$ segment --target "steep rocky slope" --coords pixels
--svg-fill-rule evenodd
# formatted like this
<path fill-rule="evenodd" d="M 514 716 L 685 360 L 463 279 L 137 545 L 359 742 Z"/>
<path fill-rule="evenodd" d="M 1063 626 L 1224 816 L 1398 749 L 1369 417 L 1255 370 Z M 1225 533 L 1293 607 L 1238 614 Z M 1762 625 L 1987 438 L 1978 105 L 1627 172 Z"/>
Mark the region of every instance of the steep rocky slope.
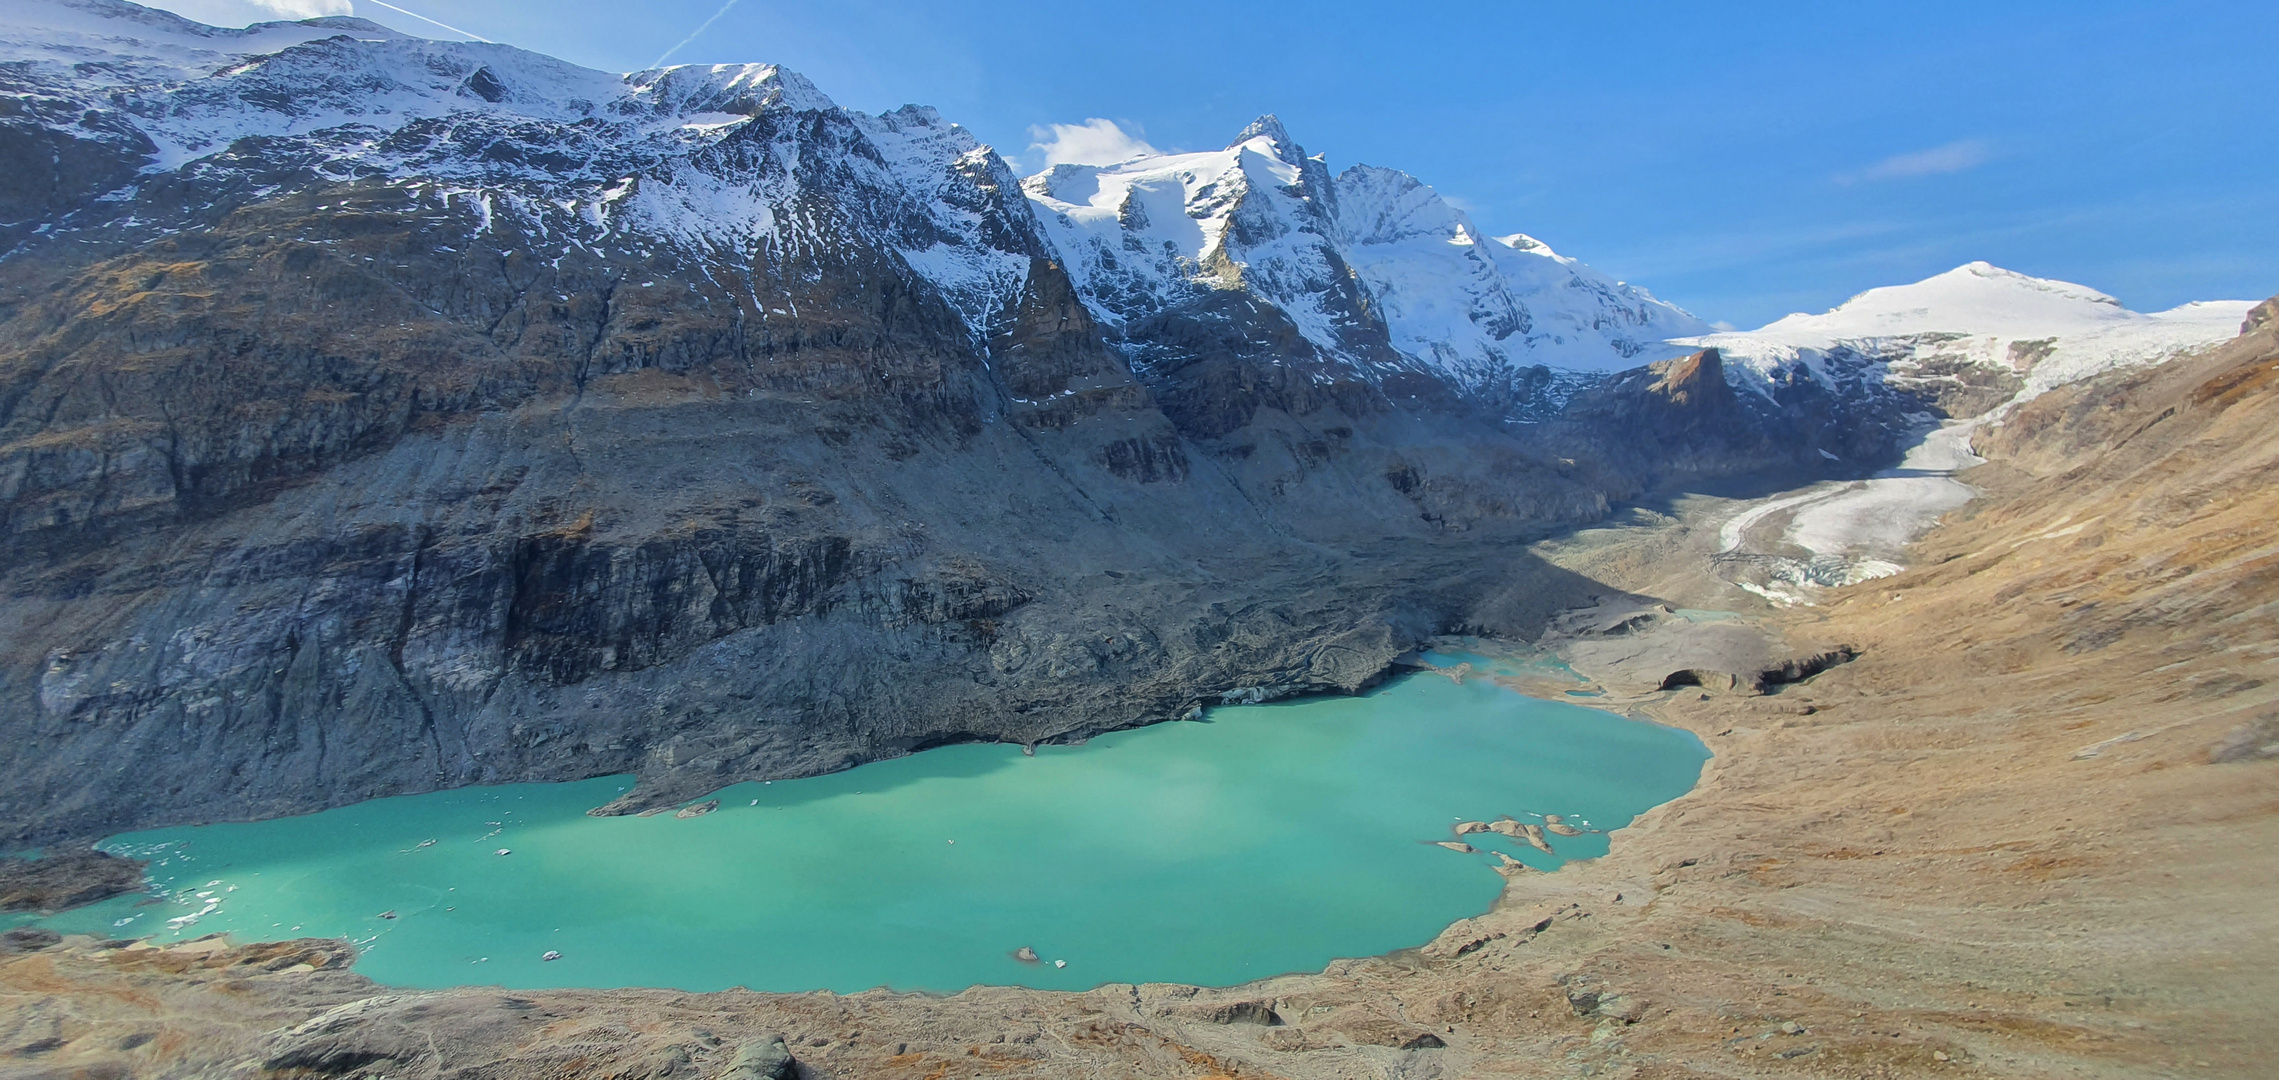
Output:
<path fill-rule="evenodd" d="M 1852 642 L 1860 658 L 1764 695 L 1685 689 L 1637 693 L 1628 704 L 1700 734 L 1718 754 L 1697 790 L 1618 833 L 1607 858 L 1512 879 L 1496 908 L 1411 951 L 1228 989 L 1110 985 L 1082 995 L 979 988 L 952 996 L 689 994 L 662 991 L 386 992 L 343 970 L 344 948 L 321 942 L 120 951 L 92 941 L 17 937 L 0 961 L 0 1022 L 31 1075 L 192 1075 L 234 1067 L 252 1075 L 678 1076 L 1049 1077 L 1779 1076 L 2262 1077 L 2279 1045 L 2263 1018 L 2279 989 L 2279 912 L 2268 900 L 2279 883 L 2279 752 L 2265 749 L 2279 702 L 2279 572 L 2279 331 L 2270 305 L 2230 347 L 2036 398 L 1983 441 L 1992 462 L 1965 475 L 1987 493 L 1921 542 L 1913 570 L 1832 593 L 1829 606 L 1774 615 L 1761 627 L 1796 644 Z M 1546 555 L 1615 584 L 1695 601 L 1729 588 L 1710 569 L 1718 523 L 1737 506 L 1720 500 L 1654 526 L 1614 525 L 1541 546 Z"/>
<path fill-rule="evenodd" d="M 792 73 L 757 65 L 602 75 L 501 46 L 428 42 L 348 19 L 224 32 L 110 0 L 35 0 L 7 11 L 8 160 L 54 168 L 15 196 L 22 215 L 0 266 L 0 519 L 9 537 L 0 685 L 11 786 L 0 807 L 11 846 L 171 820 L 258 816 L 449 784 L 639 772 L 641 802 L 691 795 L 739 777 L 813 772 L 955 738 L 1035 740 L 1171 717 L 1218 693 L 1355 688 L 1421 637 L 1456 625 L 1525 631 L 1575 586 L 1509 542 L 1560 522 L 1591 519 L 1639 480 L 1535 445 L 1422 369 L 1375 372 L 1312 346 L 1286 315 L 1230 289 L 1189 296 L 1144 332 L 1101 323 L 999 158 L 927 109 L 851 114 Z"/>
<path fill-rule="evenodd" d="M 274 199 L 186 237 L 109 258 L 37 292 L 7 321 L 16 457 L 5 678 L 15 785 L 0 817 L 23 828 L 85 833 L 163 817 L 259 814 L 442 784 L 639 770 L 668 798 L 753 773 L 807 772 L 957 736 L 1028 740 L 1175 715 L 1204 694 L 1244 687 L 1328 688 L 1357 686 L 1416 637 L 1465 620 L 1524 629 L 1527 604 L 1497 614 L 1495 580 L 1557 595 L 1557 581 L 1493 535 L 1600 511 L 1605 495 L 1511 443 L 1453 437 L 1426 417 L 1330 407 L 1251 416 L 1233 450 L 1209 453 L 1179 431 L 1043 267 L 987 353 L 937 299 L 901 292 L 909 280 L 859 256 L 778 280 L 800 313 L 739 339 L 735 323 L 651 298 L 703 292 L 706 267 L 650 265 L 626 281 L 593 264 L 531 267 L 538 290 L 576 297 L 498 323 L 438 317 L 405 295 L 407 282 L 466 287 L 461 258 L 394 215 L 325 217 L 340 232 L 284 243 L 292 202 Z M 53 270 L 28 257 L 0 267 L 18 282 Z M 508 303 L 504 277 L 469 302 Z M 354 191 L 304 196 L 361 205 Z"/>
<path fill-rule="evenodd" d="M 1267 118 L 1221 152 L 1016 178 L 995 153 L 928 108 L 852 113 L 795 74 L 766 64 L 601 74 L 501 45 L 426 41 L 350 18 L 221 30 L 114 0 L 20 0 L 0 20 L 0 731 L 0 848 L 172 821 L 254 817 L 461 783 L 638 773 L 630 810 L 753 776 L 805 774 L 959 738 L 1035 741 L 1176 716 L 1215 697 L 1355 689 L 1427 635 L 1458 628 L 1526 635 L 1593 587 L 1522 546 L 1650 491 L 1862 471 L 1893 457 L 1929 398 L 1889 379 L 1891 365 L 1749 367 L 1655 338 L 1704 328 L 1689 316 L 1522 238 L 1490 240 L 1413 178 L 1362 166 L 1334 176 Z"/>

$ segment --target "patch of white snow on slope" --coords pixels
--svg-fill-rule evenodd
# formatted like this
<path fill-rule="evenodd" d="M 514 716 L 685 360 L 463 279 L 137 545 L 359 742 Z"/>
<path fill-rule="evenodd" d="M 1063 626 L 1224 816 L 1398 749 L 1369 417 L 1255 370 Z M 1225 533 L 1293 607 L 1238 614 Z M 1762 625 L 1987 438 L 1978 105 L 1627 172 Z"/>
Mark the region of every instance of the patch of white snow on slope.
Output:
<path fill-rule="evenodd" d="M 2178 307 L 2103 326 L 2089 333 L 2060 338 L 2054 350 L 2026 372 L 2026 384 L 2016 400 L 2023 402 L 2055 388 L 2122 368 L 2151 365 L 2232 339 L 2255 301 L 2196 301 Z"/>

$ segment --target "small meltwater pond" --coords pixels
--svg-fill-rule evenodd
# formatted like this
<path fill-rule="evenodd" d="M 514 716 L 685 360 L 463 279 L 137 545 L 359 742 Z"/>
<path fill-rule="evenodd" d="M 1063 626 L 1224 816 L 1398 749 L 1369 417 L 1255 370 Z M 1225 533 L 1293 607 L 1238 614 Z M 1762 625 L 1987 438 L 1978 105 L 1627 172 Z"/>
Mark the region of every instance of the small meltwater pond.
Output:
<path fill-rule="evenodd" d="M 1221 986 L 1425 943 L 1449 922 L 1486 910 L 1501 887 L 1496 850 L 1543 870 L 1608 851 L 1604 831 L 1548 836 L 1551 854 L 1493 832 L 1463 836 L 1474 855 L 1442 847 L 1456 822 L 1506 817 L 1610 831 L 1692 787 L 1708 753 L 1691 735 L 1584 707 L 1522 696 L 1483 678 L 1412 674 L 1359 696 L 1211 709 L 1203 722 L 1170 723 L 1097 737 L 1082 746 L 957 745 L 818 778 L 731 786 L 707 815 L 591 818 L 584 811 L 619 795 L 629 778 L 477 788 L 384 799 L 291 819 L 157 830 L 114 837 L 104 849 L 151 860 L 152 897 L 125 897 L 45 921 L 58 930 L 175 941 L 225 930 L 241 940 L 343 936 L 362 947 L 358 970 L 384 984 L 855 991 L 876 986 L 945 992 L 980 983 L 1078 989 L 1109 982 L 1170 981 Z M 1497 670 L 1484 658 L 1438 653 L 1431 662 Z"/>

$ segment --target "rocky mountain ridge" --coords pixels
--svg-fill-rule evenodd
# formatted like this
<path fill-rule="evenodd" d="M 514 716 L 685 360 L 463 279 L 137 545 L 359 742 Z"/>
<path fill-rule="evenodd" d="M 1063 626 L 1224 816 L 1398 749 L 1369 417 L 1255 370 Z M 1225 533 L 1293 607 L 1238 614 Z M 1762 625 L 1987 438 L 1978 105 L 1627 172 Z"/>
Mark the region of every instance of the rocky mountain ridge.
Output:
<path fill-rule="evenodd" d="M 1517 239 L 1483 240 L 1445 203 L 1399 173 L 1328 169 L 1265 121 L 1209 162 L 1091 170 L 1127 196 L 1074 203 L 1078 172 L 1027 180 L 932 109 L 855 114 L 779 67 L 738 65 L 606 75 L 499 45 L 434 42 L 341 18 L 222 31 L 114 0 L 23 0 L 0 23 L 0 530 L 0 714 L 4 845 L 86 837 L 163 821 L 261 817 L 437 786 L 634 772 L 643 781 L 619 810 L 652 806 L 748 777 L 808 774 L 962 738 L 1037 741 L 1180 716 L 1205 701 L 1360 688 L 1416 641 L 1455 628 L 1525 636 L 1592 583 L 1537 561 L 1520 543 L 1658 487 L 1859 469 L 1892 456 L 1927 399 L 1860 365 L 1849 384 L 1791 365 L 1761 378 L 1692 344 L 1651 350 L 1642 327 L 1700 328 L 1669 308 Z M 1658 363 L 1623 373 L 1555 374 L 1546 359 L 1566 348 Z M 1196 242 L 1158 257 L 1144 241 L 1176 226 Z"/>
<path fill-rule="evenodd" d="M 1401 220 L 1438 215 L 1428 226 L 1468 244 L 1474 230 L 1421 185 L 1389 170 L 1348 170 L 1345 200 L 1369 203 L 1342 220 L 1328 172 L 1267 117 L 1222 155 L 1188 155 L 1168 168 L 1189 177 L 1195 205 L 1176 193 L 1148 226 L 1144 182 L 1111 213 L 1140 232 L 1109 242 L 1070 233 L 1068 206 L 1051 196 L 1052 183 L 1079 184 L 1066 166 L 1027 184 L 1057 229 L 1040 227 L 1001 158 L 931 110 L 913 106 L 875 116 L 840 109 L 802 77 L 767 64 L 682 67 L 612 77 L 504 46 L 416 39 L 357 19 L 331 19 L 226 32 L 108 0 L 40 0 L 13 18 L 23 29 L 5 52 L 25 102 L 16 136 L 72 149 L 85 166 L 46 178 L 40 203 L 7 216 L 36 235 L 118 229 L 140 237 L 185 229 L 235 198 L 264 198 L 306 180 L 384 182 L 447 213 L 458 199 L 476 240 L 509 216 L 552 258 L 633 235 L 689 253 L 761 245 L 792 251 L 854 229 L 894 253 L 952 303 L 978 341 L 1022 290 L 1031 258 L 1049 257 L 1071 268 L 1094 315 L 1120 330 L 1130 318 L 1191 306 L 1212 289 L 1239 288 L 1291 321 L 1304 342 L 1359 370 L 1429 362 L 1449 346 L 1411 334 L 1399 352 L 1388 345 L 1383 317 L 1340 253 L 1399 241 Z M 1556 268 L 1538 283 L 1584 286 L 1607 311 L 1568 319 L 1636 325 L 1596 343 L 1601 356 L 1569 348 L 1565 366 L 1616 367 L 1661 336 L 1704 328 L 1696 320 L 1583 269 Z M 1490 281 L 1472 316 L 1495 341 L 1528 331 L 1533 318 L 1504 282 Z M 1138 234 L 1175 225 L 1197 238 L 1166 255 Z M 793 116 L 821 123 L 809 140 L 786 133 Z M 1126 332 L 1136 354 L 1177 345 Z M 1553 331 L 1526 342 L 1564 341 Z M 170 198 L 150 187 L 185 187 Z"/>
<path fill-rule="evenodd" d="M 1249 126 L 1224 151 L 1142 156 L 1110 166 L 1058 165 L 1025 181 L 1025 187 L 1080 288 L 1108 321 L 1128 331 L 1136 364 L 1149 367 L 1171 362 L 1146 335 L 1147 319 L 1194 306 L 1215 291 L 1234 290 L 1287 316 L 1307 346 L 1364 370 L 1418 368 L 1496 410 L 1557 405 L 1525 381 L 1532 369 L 1616 370 L 1683 352 L 1663 340 L 1708 330 L 1706 324 L 1634 287 L 1615 282 L 1523 235 L 1488 239 L 1461 213 L 1412 176 L 1360 164 L 1333 175 L 1322 157 L 1308 155 L 1272 115 Z"/>
<path fill-rule="evenodd" d="M 1429 187 L 1399 171 L 1358 164 L 1334 175 L 1268 115 L 1219 152 L 1147 155 L 1110 166 L 1059 165 L 1022 182 L 993 151 L 933 110 L 912 105 L 877 116 L 841 109 L 802 76 L 768 64 L 720 65 L 608 75 L 502 45 L 432 41 L 343 17 L 224 31 L 116 0 L 36 0 L 9 17 L 17 30 L 2 55 L 21 104 L 7 131 L 57 162 L 7 218 L 34 238 L 70 233 L 76 243 L 132 242 L 197 227 L 202 215 L 310 182 L 380 181 L 465 219 L 478 246 L 501 217 L 515 219 L 537 259 L 603 253 L 612 243 L 689 257 L 767 246 L 780 258 L 854 233 L 893 256 L 953 307 L 977 342 L 985 341 L 1022 291 L 1033 258 L 1063 266 L 1090 312 L 1143 376 L 1197 362 L 1191 326 L 1218 323 L 1216 337 L 1278 342 L 1268 367 L 1312 363 L 1315 383 L 1362 382 L 1399 401 L 1450 394 L 1488 412 L 1541 421 L 1607 373 L 1713 346 L 1741 359 L 1729 377 L 1769 399 L 1800 378 L 1845 397 L 1955 389 L 1968 408 L 2051 348 L 2015 322 L 2058 319 L 2041 337 L 2079 336 L 2100 320 L 2035 304 L 2034 292 L 2120 306 L 2093 291 L 1974 264 L 1916 285 L 1870 293 L 1913 298 L 1917 326 L 1854 326 L 1840 315 L 1788 318 L 1755 332 L 1724 332 L 1519 234 L 1490 239 Z M 2040 389 L 2099 370 L 2111 354 L 2154 354 L 2215 340 L 2229 305 L 2190 305 L 2155 317 L 2168 325 L 2060 349 L 2080 356 L 2041 366 Z M 1995 299 L 1943 284 L 1978 279 L 2017 285 Z M 1996 347 L 1939 348 L 1937 343 L 1982 336 Z M 793 310 L 753 297 L 762 316 Z M 810 140 L 792 118 L 821 122 Z"/>
<path fill-rule="evenodd" d="M 850 115 L 777 68 L 672 69 L 616 80 L 499 47 L 426 42 L 335 21 L 233 34 L 102 0 L 41 0 L 5 14 L 49 23 L 6 37 L 8 175 L 45 177 L 19 190 L 0 276 L 0 502 L 9 539 L 0 697 L 17 784 L 0 802 L 10 844 L 90 836 L 157 821 L 270 815 L 441 785 L 636 772 L 635 807 L 749 776 L 811 773 L 958 738 L 1034 741 L 1178 716 L 1202 700 L 1360 687 L 1413 641 L 1452 624 L 1523 630 L 1571 584 L 1508 544 L 1510 536 L 1600 514 L 1623 479 L 1530 445 L 1428 378 L 1403 395 L 1324 358 L 1230 293 L 1203 298 L 1228 319 L 1167 319 L 1151 340 L 1187 350 L 1183 368 L 1140 376 L 1055 259 L 1004 164 L 926 109 Z M 138 59 L 222 55 L 195 78 Z M 208 151 L 173 164 L 159 143 Z"/>

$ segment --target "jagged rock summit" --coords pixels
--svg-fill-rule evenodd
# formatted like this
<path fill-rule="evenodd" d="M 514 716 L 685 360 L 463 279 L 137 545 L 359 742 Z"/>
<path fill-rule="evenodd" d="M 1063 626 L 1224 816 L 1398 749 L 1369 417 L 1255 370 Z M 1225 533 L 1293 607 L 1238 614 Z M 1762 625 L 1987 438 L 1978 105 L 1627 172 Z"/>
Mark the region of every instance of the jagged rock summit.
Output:
<path fill-rule="evenodd" d="M 1521 236 L 1490 239 L 1429 187 L 1405 173 L 1359 164 L 1333 176 L 1323 158 L 1307 155 L 1273 116 L 1253 122 L 1222 152 L 1143 155 L 1107 166 L 1057 165 L 1024 184 L 1079 283 L 1111 322 L 1144 337 L 1148 319 L 1232 289 L 1283 314 L 1307 347 L 1365 370 L 1415 369 L 1449 383 L 1475 399 L 1506 410 L 1530 402 L 1525 381 L 1538 367 L 1607 372 L 1680 352 L 1663 340 L 1709 329 L 1701 320 Z M 1133 354 L 1144 364 L 1151 356 L 1143 341 Z"/>

